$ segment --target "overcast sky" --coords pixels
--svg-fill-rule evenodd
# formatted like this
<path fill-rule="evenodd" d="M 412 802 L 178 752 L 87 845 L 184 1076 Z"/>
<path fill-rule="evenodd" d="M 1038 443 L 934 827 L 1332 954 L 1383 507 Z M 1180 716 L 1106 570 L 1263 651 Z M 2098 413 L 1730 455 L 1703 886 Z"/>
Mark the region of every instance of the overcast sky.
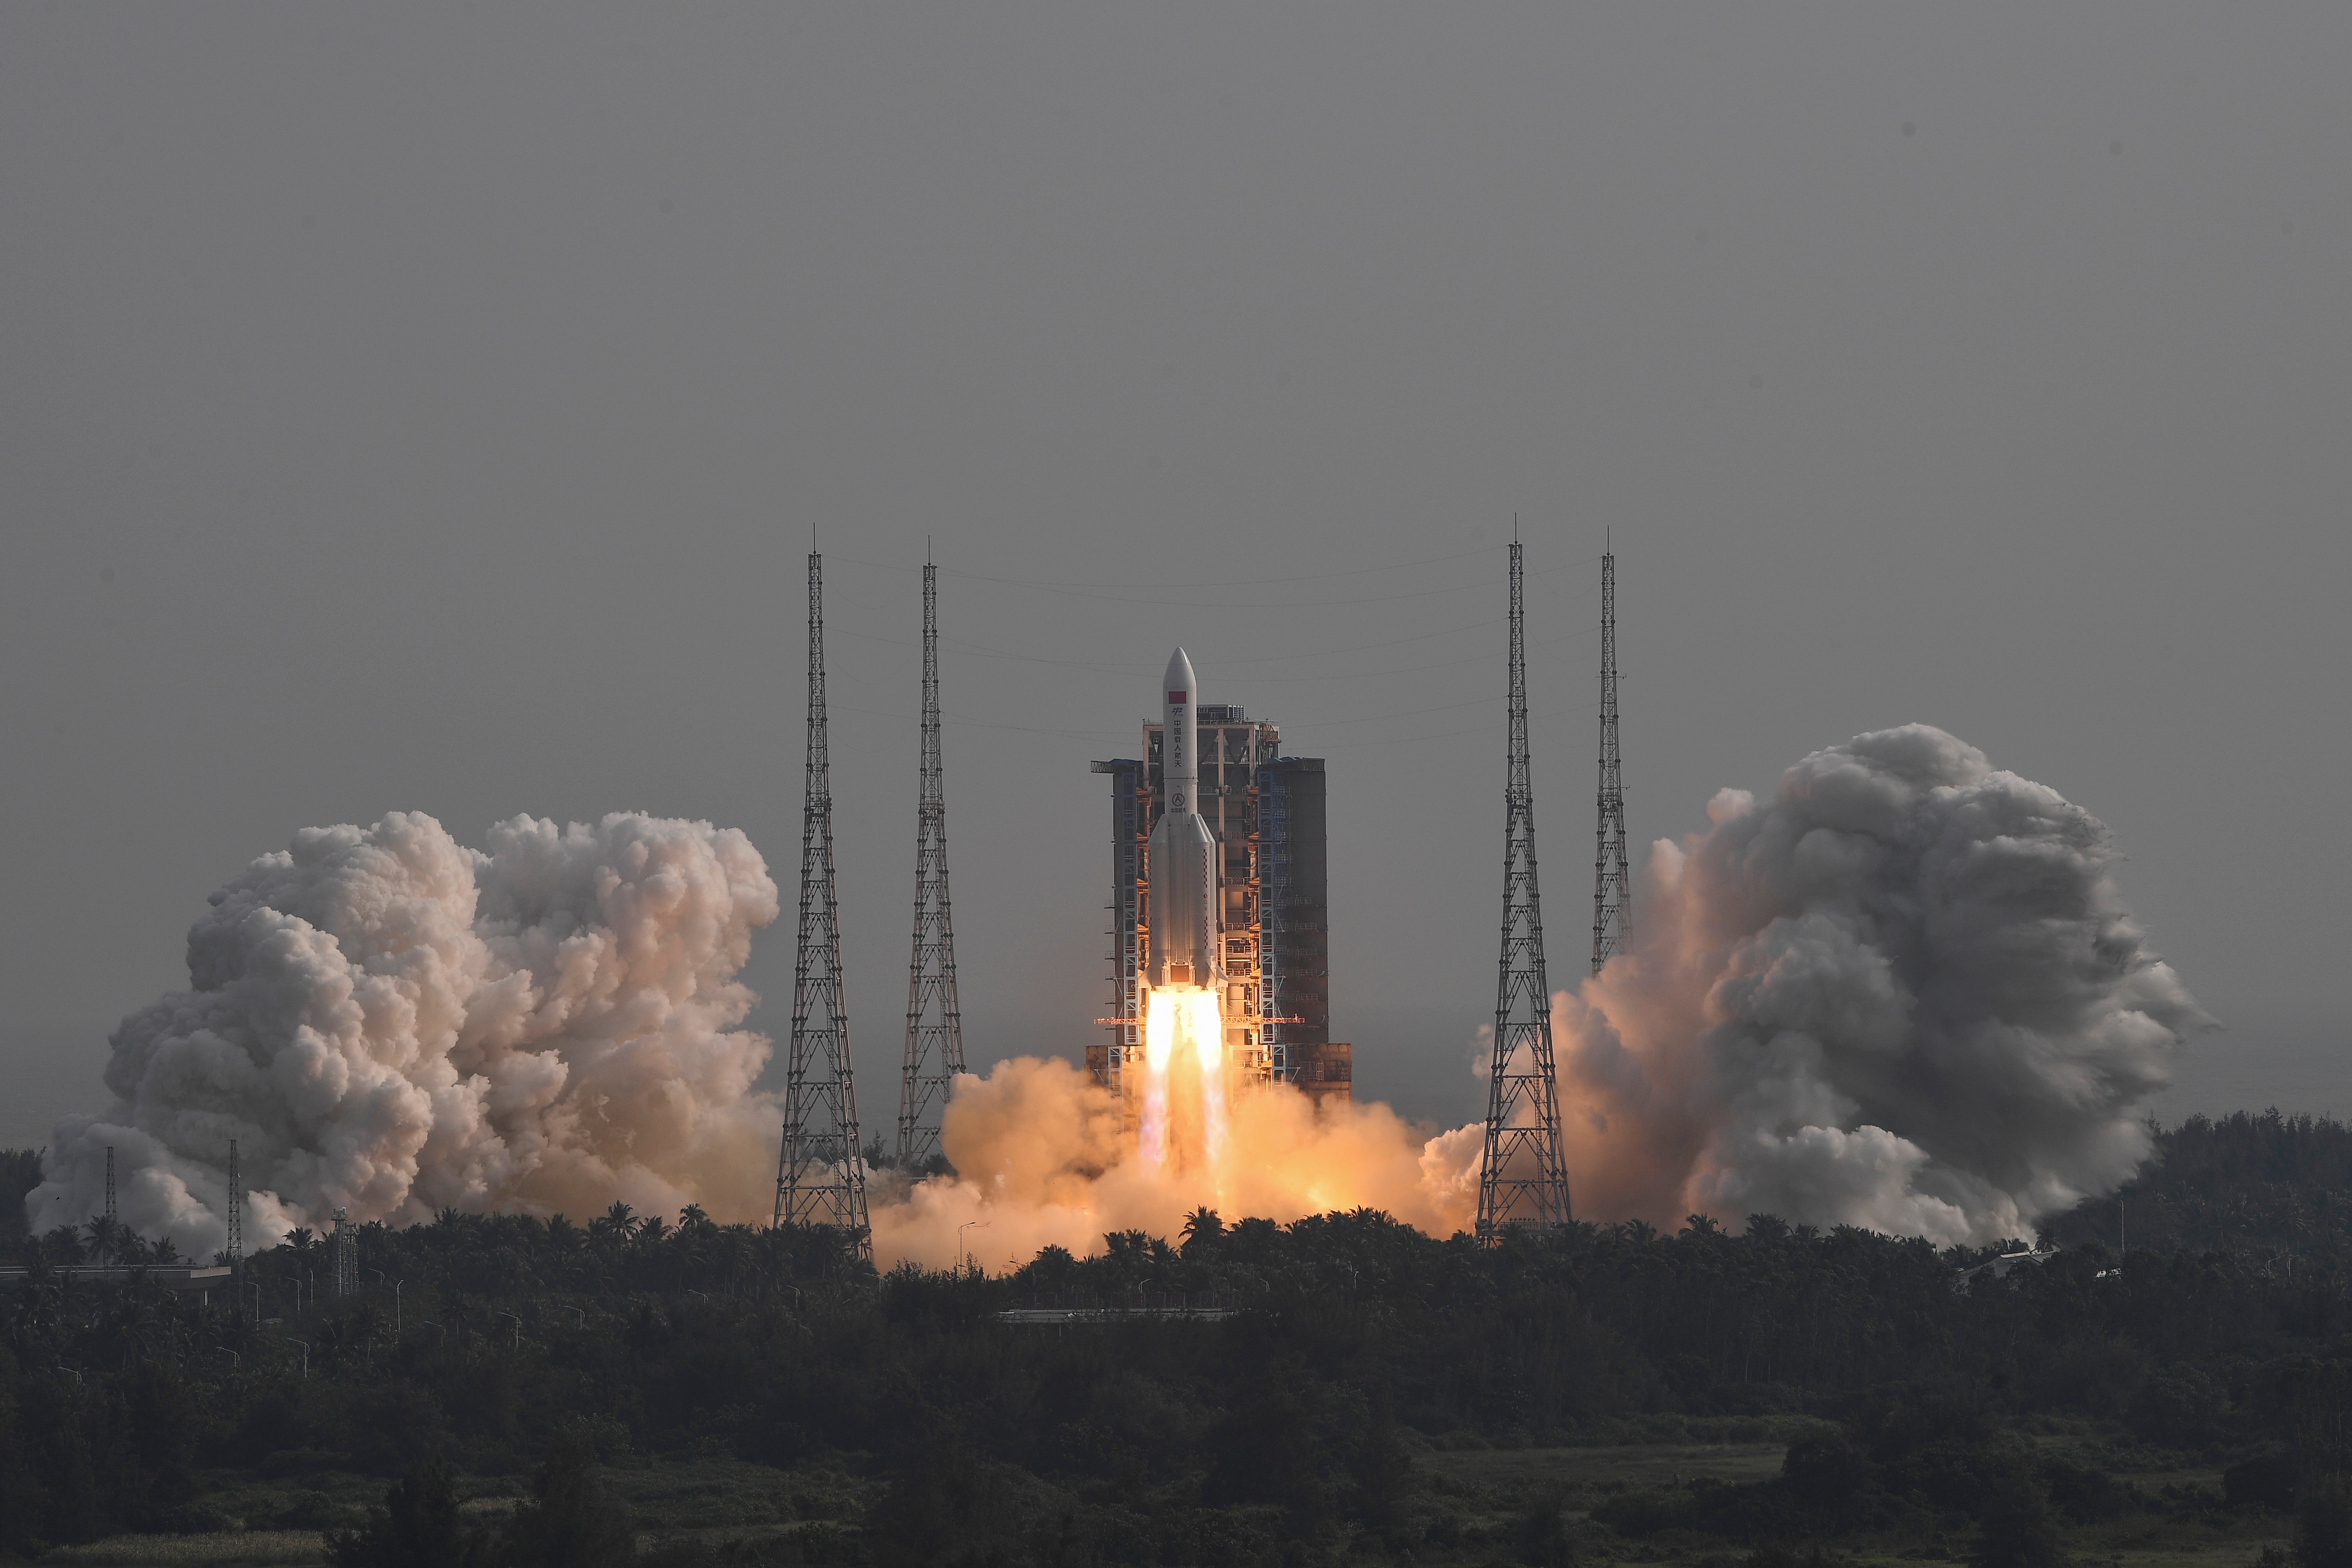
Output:
<path fill-rule="evenodd" d="M 1556 984 L 1581 973 L 1590 919 L 1598 552 L 1609 529 L 1619 551 L 1628 815 L 1638 841 L 1694 831 L 1718 786 L 1762 788 L 1809 750 L 1908 720 L 1944 726 L 2107 821 L 2151 940 L 2219 1018 L 2166 1110 L 2266 1102 L 2352 1112 L 2344 1005 L 2352 426 L 2352 6 L 2110 4 L 2071 5 L 191 7 L 8 6 L 0 16 L 0 795 L 16 827 L 0 913 L 0 1141 L 42 1142 L 56 1114 L 100 1106 L 106 1033 L 123 1013 L 184 980 L 184 933 L 211 889 L 303 826 L 422 809 L 473 844 L 495 819 L 639 808 L 745 828 L 793 899 L 801 818 L 803 562 L 814 531 L 828 563 L 835 798 L 853 1033 L 867 1121 L 894 1110 L 914 864 L 920 560 L 941 563 L 950 847 L 970 1054 L 1079 1053 L 1107 1000 L 1108 789 L 1088 761 L 1133 753 L 1170 647 L 1189 647 L 1208 701 L 1240 702 L 1330 767 L 1334 1035 L 1358 1043 L 1358 1090 L 1454 1121 L 1479 1104 L 1467 1045 L 1493 1005 L 1501 835 L 1504 551 L 1516 512 L 1528 551 L 1536 781 Z M 761 1026 L 783 1033 L 793 960 L 789 913 L 753 957 Z"/>

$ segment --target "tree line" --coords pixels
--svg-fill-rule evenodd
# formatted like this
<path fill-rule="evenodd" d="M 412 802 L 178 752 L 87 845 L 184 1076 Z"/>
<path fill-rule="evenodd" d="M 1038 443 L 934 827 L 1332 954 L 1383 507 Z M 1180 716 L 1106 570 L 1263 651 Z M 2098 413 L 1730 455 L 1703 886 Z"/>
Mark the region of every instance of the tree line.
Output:
<path fill-rule="evenodd" d="M 358 1228 L 359 1291 L 337 1298 L 323 1238 L 301 1233 L 245 1261 L 239 1285 L 204 1306 L 150 1283 L 102 1289 L 71 1278 L 72 1253 L 111 1239 L 58 1232 L 16 1245 L 32 1275 L 9 1299 L 0 1363 L 0 1545 L 21 1551 L 133 1529 L 205 1529 L 221 1478 L 349 1470 L 384 1478 L 384 1504 L 337 1540 L 349 1563 L 620 1562 L 639 1549 L 604 1477 L 653 1457 L 710 1454 L 795 1474 L 863 1477 L 864 1498 L 810 1487 L 793 1525 L 733 1547 L 737 1560 L 909 1563 L 1447 1561 L 1547 1560 L 1610 1540 L 1712 1538 L 1756 1553 L 1861 1538 L 1937 1536 L 1971 1542 L 1988 1567 L 2047 1561 L 2066 1529 L 2126 1510 L 2267 1509 L 2295 1519 L 2313 1568 L 2351 1561 L 2352 1263 L 2324 1224 L 2284 1232 L 2291 1244 L 2158 1247 L 2135 1219 L 2127 1254 L 2094 1237 L 2000 1272 L 1978 1267 L 2025 1243 L 1970 1251 L 1753 1215 L 1736 1235 L 1698 1215 L 1671 1234 L 1628 1223 L 1482 1248 L 1360 1210 L 1282 1224 L 1196 1211 L 1175 1236 L 1117 1233 L 1087 1258 L 1049 1247 L 1011 1276 L 866 1268 L 836 1232 L 637 1215 L 618 1205 L 590 1221 L 447 1213 L 420 1226 Z M 1627 1489 L 1580 1508 L 1536 1496 L 1505 1526 L 1479 1522 L 1433 1486 L 1416 1453 L 1744 1435 L 1790 1442 L 1783 1474 L 1756 1485 Z M 2313 1215 L 2341 1126 L 2251 1117 L 2173 1129 L 2185 1170 L 2143 1176 L 2182 1216 L 2274 1212 L 2228 1189 L 2284 1183 Z M 2227 1472 L 2221 1495 L 2161 1500 L 2029 1439 L 2051 1422 Z M 1046 1302 L 1182 1299 L 1238 1305 L 1218 1321 L 1135 1316 L 1077 1330 L 1005 1321 L 1006 1309 Z M 497 1527 L 467 1525 L 451 1500 L 483 1478 L 513 1478 L 529 1494 Z M 681 1563 L 728 1550 L 692 1542 L 662 1549 Z"/>

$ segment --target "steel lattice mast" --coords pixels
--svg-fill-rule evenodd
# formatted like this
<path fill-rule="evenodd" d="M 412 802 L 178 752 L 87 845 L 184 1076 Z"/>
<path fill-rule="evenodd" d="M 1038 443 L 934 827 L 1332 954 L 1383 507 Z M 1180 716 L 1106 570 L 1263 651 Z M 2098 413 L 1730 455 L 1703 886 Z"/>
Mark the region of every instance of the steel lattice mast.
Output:
<path fill-rule="evenodd" d="M 237 1141 L 232 1138 L 229 1142 L 227 1171 L 227 1194 L 225 1247 L 226 1260 L 241 1280 L 244 1253 L 242 1232 L 244 1199 L 239 1165 Z"/>
<path fill-rule="evenodd" d="M 1490 1088 L 1476 1224 L 1477 1240 L 1491 1246 L 1507 1227 L 1549 1230 L 1566 1224 L 1570 1214 L 1567 1182 L 1559 1153 L 1559 1119 L 1538 883 L 1526 689 L 1521 546 L 1515 538 L 1510 547 L 1508 743 L 1505 898 Z"/>
<path fill-rule="evenodd" d="M 116 1183 L 115 1149 L 112 1145 L 105 1147 L 105 1183 L 102 1218 L 103 1235 L 100 1261 L 110 1264 L 117 1261 L 120 1252 L 118 1235 L 120 1224 Z"/>
<path fill-rule="evenodd" d="M 808 645 L 803 827 L 795 976 L 785 1111 L 773 1223 L 837 1226 L 852 1235 L 860 1256 L 871 1259 L 871 1248 L 844 991 L 831 814 L 823 636 L 821 555 L 812 551 L 808 558 Z"/>
<path fill-rule="evenodd" d="M 923 574 L 923 652 L 921 773 L 918 816 L 917 878 L 898 1152 L 902 1167 L 920 1168 L 940 1155 L 940 1121 L 953 1076 L 965 1070 L 954 960 L 946 847 L 937 647 L 936 568 L 927 561 Z"/>
<path fill-rule="evenodd" d="M 352 1295 L 357 1291 L 356 1230 L 350 1222 L 347 1208 L 339 1205 L 332 1212 L 333 1229 L 330 1240 L 333 1279 L 333 1294 L 339 1297 Z"/>
<path fill-rule="evenodd" d="M 1605 546 L 1602 560 L 1601 601 L 1601 674 L 1594 907 L 1591 968 L 1598 974 L 1610 955 L 1624 951 L 1630 931 L 1632 901 L 1625 824 L 1619 719 L 1615 619 L 1614 552 Z"/>

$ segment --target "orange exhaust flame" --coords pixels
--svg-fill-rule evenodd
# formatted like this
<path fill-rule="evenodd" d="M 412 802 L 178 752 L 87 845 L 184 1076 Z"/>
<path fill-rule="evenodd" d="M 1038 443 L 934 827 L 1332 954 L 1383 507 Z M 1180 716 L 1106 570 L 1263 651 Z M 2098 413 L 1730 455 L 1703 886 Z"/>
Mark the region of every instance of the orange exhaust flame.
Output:
<path fill-rule="evenodd" d="M 1469 1227 L 1475 1214 L 1483 1129 L 1476 1123 L 1446 1132 L 1408 1123 L 1385 1104 L 1339 1101 L 1318 1105 L 1293 1085 L 1234 1083 L 1223 1061 L 1213 993 L 1161 990 L 1152 1001 L 1201 1008 L 1210 1027 L 1184 1029 L 1171 1016 L 1154 1146 L 1151 1026 L 1147 1016 L 1143 1129 L 1129 1135 L 1117 1100 L 1086 1072 L 1062 1060 L 1023 1058 L 999 1063 L 985 1078 L 960 1077 L 944 1120 L 943 1148 L 956 1173 L 908 1184 L 879 1172 L 869 1194 L 877 1262 L 948 1268 L 967 1249 L 992 1272 L 1017 1267 L 1051 1244 L 1082 1256 L 1104 1251 L 1106 1233 L 1137 1230 L 1174 1240 L 1192 1210 L 1212 1207 L 1229 1224 L 1252 1216 L 1284 1222 L 1333 1210 L 1371 1207 L 1440 1237 Z"/>
<path fill-rule="evenodd" d="M 1215 1167 L 1225 1151 L 1228 1090 L 1222 1017 L 1215 991 L 1192 986 L 1168 986 L 1149 992 L 1144 1028 L 1145 1089 L 1139 1152 L 1145 1164 L 1159 1169 L 1172 1158 L 1180 1167 Z"/>

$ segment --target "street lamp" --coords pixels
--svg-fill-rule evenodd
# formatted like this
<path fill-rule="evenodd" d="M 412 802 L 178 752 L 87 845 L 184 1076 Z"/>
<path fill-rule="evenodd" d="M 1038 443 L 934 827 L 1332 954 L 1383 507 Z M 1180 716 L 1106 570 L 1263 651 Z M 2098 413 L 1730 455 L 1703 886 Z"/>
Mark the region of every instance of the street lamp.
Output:
<path fill-rule="evenodd" d="M 395 1342 L 402 1337 L 400 1290 L 405 1280 L 391 1280 L 391 1284 L 395 1295 Z M 381 1288 L 387 1280 L 387 1275 L 381 1269 L 367 1270 L 375 1276 Z"/>
<path fill-rule="evenodd" d="M 971 1228 L 988 1228 L 993 1222 L 965 1222 L 959 1226 L 957 1234 L 958 1262 L 959 1266 L 971 1256 L 964 1251 L 961 1238 L 964 1232 Z"/>

